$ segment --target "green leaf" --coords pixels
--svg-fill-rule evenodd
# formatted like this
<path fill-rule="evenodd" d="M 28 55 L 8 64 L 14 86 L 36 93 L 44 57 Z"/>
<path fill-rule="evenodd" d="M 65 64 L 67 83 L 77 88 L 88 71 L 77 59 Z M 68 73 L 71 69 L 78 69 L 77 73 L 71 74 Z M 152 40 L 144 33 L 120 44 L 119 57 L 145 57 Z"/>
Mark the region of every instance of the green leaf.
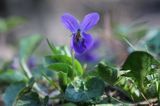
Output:
<path fill-rule="evenodd" d="M 65 95 L 65 99 L 72 102 L 79 102 L 83 103 L 84 102 L 88 102 L 93 99 L 95 99 L 99 97 L 103 94 L 104 90 L 104 88 L 105 86 L 103 81 L 95 77 L 90 79 L 89 79 L 86 81 L 78 80 L 74 83 L 73 84 L 75 85 L 70 85 L 66 88 Z"/>
<path fill-rule="evenodd" d="M 99 76 L 108 83 L 112 85 L 118 80 L 118 70 L 117 69 L 110 66 L 102 62 L 98 64 L 97 68 Z"/>
<path fill-rule="evenodd" d="M 55 55 L 51 56 L 46 56 L 45 59 L 48 65 L 49 64 L 62 63 L 68 64 L 68 65 L 72 66 L 72 58 L 68 56 L 64 55 Z M 81 65 L 75 58 L 74 63 L 75 68 L 74 72 L 76 72 L 76 75 L 83 75 L 83 70 Z"/>
<path fill-rule="evenodd" d="M 67 46 L 60 46 L 58 47 L 53 44 L 47 39 L 47 41 L 48 45 L 51 50 L 54 56 L 55 55 L 64 55 L 71 56 L 71 54 Z"/>
<path fill-rule="evenodd" d="M 70 82 L 70 80 L 67 75 L 67 73 L 61 72 L 58 73 L 59 80 L 59 84 L 62 90 L 65 91 L 65 90 L 67 86 Z"/>
<path fill-rule="evenodd" d="M 64 73 L 67 73 L 67 76 L 72 79 L 73 78 L 74 78 L 73 74 L 74 76 L 73 72 L 74 73 L 71 65 L 69 65 L 65 63 L 54 63 L 56 64 L 52 64 L 48 66 L 48 69 L 54 70 L 55 71 L 60 72 L 60 71 Z"/>
<path fill-rule="evenodd" d="M 10 86 L 8 86 L 3 95 L 3 100 L 5 104 L 5 106 L 12 106 L 14 101 L 15 101 L 16 98 L 15 98 L 18 94 L 21 89 L 25 87 L 25 84 L 23 83 L 15 83 L 11 84 Z"/>
<path fill-rule="evenodd" d="M 17 106 L 42 106 L 41 103 L 39 96 L 36 92 L 33 92 L 31 91 L 25 94 L 19 98 L 18 99 L 14 105 Z"/>
<path fill-rule="evenodd" d="M 147 89 L 149 93 L 148 92 L 149 96 L 150 97 L 155 97 L 157 94 L 157 98 L 159 98 L 160 96 L 160 72 L 158 71 L 153 74 L 147 76 L 148 83 L 147 86 L 148 89 Z"/>
<path fill-rule="evenodd" d="M 27 86 L 22 89 L 19 93 L 17 97 L 18 98 L 22 96 L 26 93 L 31 91 L 32 88 L 35 81 L 34 78 L 31 78 L 29 81 Z"/>
<path fill-rule="evenodd" d="M 12 70 L 8 70 L 6 71 L 0 71 L 0 84 L 2 84 L 6 83 L 7 84 L 17 82 L 26 82 L 27 79 L 26 78 L 23 74 L 17 71 Z"/>
<path fill-rule="evenodd" d="M 57 50 L 54 44 L 52 44 L 47 38 L 47 42 L 49 47 L 54 55 L 56 54 L 60 54 L 62 52 L 58 50 Z"/>
<path fill-rule="evenodd" d="M 72 79 L 73 81 L 74 77 L 75 77 L 83 74 L 83 70 L 80 64 L 76 59 L 74 62 L 75 70 L 73 70 L 72 65 L 72 61 L 71 57 L 70 57 L 63 55 L 55 55 L 51 56 L 46 56 L 45 58 L 48 68 L 49 69 L 55 71 L 59 72 L 58 73 L 60 88 L 61 86 L 62 91 L 66 91 L 65 90 L 67 86 L 67 84 L 69 84 Z"/>
<path fill-rule="evenodd" d="M 123 90 L 124 94 L 128 97 L 130 98 L 130 100 L 136 101 L 143 100 L 143 98 L 140 93 L 139 88 L 132 78 L 130 77 L 124 76 L 120 76 L 117 84 L 115 85 L 119 87 L 118 88 L 124 89 Z"/>
<path fill-rule="evenodd" d="M 125 76 L 132 77 L 135 81 L 136 83 L 137 81 L 138 87 L 140 87 L 142 90 L 144 87 L 144 81 L 147 75 L 148 75 L 154 72 L 153 70 L 153 66 L 157 67 L 159 65 L 158 61 L 154 59 L 154 57 L 146 52 L 140 51 L 136 51 L 132 53 L 131 53 L 126 60 L 122 67 L 122 70 L 130 70 L 130 72 L 125 74 L 127 75 Z"/>
<path fill-rule="evenodd" d="M 38 94 L 39 93 L 37 93 L 33 91 L 32 90 L 33 85 L 35 81 L 34 80 L 32 77 L 29 82 L 27 87 L 25 87 L 22 89 L 21 90 L 18 94 L 15 101 L 14 102 L 14 106 L 43 106 L 47 105 L 43 103 L 47 103 L 48 99 L 46 98 L 43 100 L 41 100 L 41 99 Z"/>
<path fill-rule="evenodd" d="M 30 36 L 28 36 L 26 37 L 21 40 L 20 45 L 20 49 L 19 53 L 21 60 L 25 60 L 26 61 L 31 54 L 35 49 L 37 46 L 41 41 L 43 37 L 37 34 Z"/>

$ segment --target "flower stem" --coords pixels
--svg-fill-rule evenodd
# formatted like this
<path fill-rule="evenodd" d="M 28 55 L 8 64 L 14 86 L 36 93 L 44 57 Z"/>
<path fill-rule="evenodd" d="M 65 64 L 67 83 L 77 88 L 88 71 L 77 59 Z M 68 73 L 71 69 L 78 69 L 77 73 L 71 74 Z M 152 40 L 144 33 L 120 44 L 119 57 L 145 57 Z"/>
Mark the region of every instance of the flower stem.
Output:
<path fill-rule="evenodd" d="M 72 69 L 75 70 L 75 61 L 74 63 L 75 59 L 75 53 L 72 48 L 71 50 L 72 62 Z"/>

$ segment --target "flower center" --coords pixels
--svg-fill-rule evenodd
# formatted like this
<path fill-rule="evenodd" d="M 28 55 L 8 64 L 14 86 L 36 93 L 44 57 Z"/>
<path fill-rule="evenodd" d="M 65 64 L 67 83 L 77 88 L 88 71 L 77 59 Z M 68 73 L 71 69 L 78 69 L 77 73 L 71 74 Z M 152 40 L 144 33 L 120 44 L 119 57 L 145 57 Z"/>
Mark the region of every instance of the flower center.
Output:
<path fill-rule="evenodd" d="M 76 42 L 78 42 L 82 39 L 80 31 L 80 28 L 79 30 L 78 28 L 77 33 L 75 37 Z"/>
<path fill-rule="evenodd" d="M 74 39 L 76 40 L 74 41 L 78 44 L 82 44 L 82 47 L 85 48 L 86 48 L 85 41 L 85 40 L 86 39 L 82 38 L 80 29 L 78 29 Z"/>

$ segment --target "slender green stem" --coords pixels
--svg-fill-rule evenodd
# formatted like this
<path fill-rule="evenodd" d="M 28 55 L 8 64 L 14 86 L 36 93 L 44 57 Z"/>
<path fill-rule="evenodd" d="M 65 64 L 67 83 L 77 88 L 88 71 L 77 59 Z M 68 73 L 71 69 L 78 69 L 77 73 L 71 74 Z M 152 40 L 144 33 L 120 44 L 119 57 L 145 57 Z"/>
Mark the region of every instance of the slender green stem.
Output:
<path fill-rule="evenodd" d="M 22 60 L 21 59 L 20 64 L 24 72 L 28 78 L 28 79 L 32 78 L 32 75 L 25 61 L 26 60 Z M 44 91 L 41 90 L 37 84 L 36 82 L 33 86 L 35 90 L 36 89 L 39 93 L 41 97 L 43 97 L 47 95 Z"/>
<path fill-rule="evenodd" d="M 47 79 L 45 80 L 48 80 L 51 85 L 52 83 L 53 88 L 54 87 L 61 92 L 62 92 L 62 90 L 55 81 L 50 80 L 47 75 L 43 72 L 42 71 L 43 76 Z"/>
<path fill-rule="evenodd" d="M 21 60 L 20 64 L 26 75 L 29 80 L 32 76 L 32 75 L 26 64 L 24 60 Z"/>
<path fill-rule="evenodd" d="M 72 67 L 74 71 L 75 69 L 75 54 L 72 48 L 71 50 L 72 62 Z"/>

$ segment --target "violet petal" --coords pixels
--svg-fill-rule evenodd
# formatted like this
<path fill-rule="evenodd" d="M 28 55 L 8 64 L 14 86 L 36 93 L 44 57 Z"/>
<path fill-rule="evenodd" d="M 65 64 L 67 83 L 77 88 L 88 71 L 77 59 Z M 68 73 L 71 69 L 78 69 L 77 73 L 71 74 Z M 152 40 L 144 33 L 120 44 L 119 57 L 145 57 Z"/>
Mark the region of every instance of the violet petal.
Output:
<path fill-rule="evenodd" d="M 100 17 L 98 13 L 94 12 L 95 13 L 91 13 L 85 16 L 81 24 L 80 25 L 81 31 L 84 31 L 85 32 L 89 30 L 95 25 L 96 25 L 99 20 Z"/>
<path fill-rule="evenodd" d="M 72 33 L 76 33 L 79 28 L 78 20 L 73 16 L 71 14 L 67 13 L 65 13 L 61 18 L 61 20 L 65 27 L 71 31 Z"/>
<path fill-rule="evenodd" d="M 84 33 L 82 35 L 82 39 L 77 42 L 76 40 L 76 36 L 74 35 L 72 36 L 71 45 L 71 46 L 77 54 L 82 54 L 91 47 L 93 43 L 93 39 L 91 35 Z"/>

